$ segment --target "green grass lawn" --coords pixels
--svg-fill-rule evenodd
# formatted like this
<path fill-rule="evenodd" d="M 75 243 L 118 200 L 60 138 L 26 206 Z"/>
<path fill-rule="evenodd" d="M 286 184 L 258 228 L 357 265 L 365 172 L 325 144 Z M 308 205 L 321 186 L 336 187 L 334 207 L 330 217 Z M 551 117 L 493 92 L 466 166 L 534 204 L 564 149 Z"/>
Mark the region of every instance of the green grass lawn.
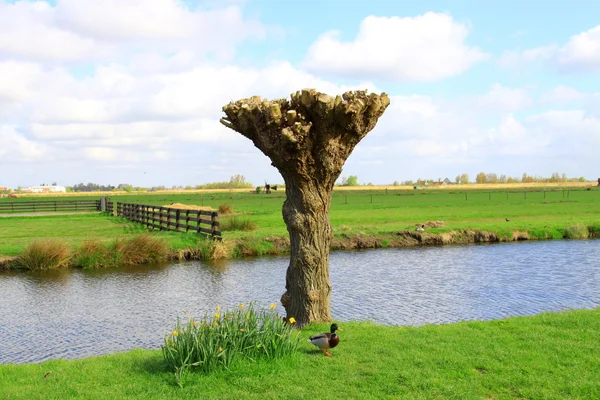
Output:
<path fill-rule="evenodd" d="M 107 216 L 99 213 L 90 214 L 68 215 L 33 217 L 20 217 L 0 218 L 0 254 L 11 256 L 20 254 L 30 242 L 36 239 L 60 239 L 73 247 L 89 239 L 107 242 L 117 237 L 129 238 L 147 231 L 143 225 L 131 222 L 121 218 Z M 197 235 L 172 232 L 155 232 L 164 238 L 175 248 L 182 248 L 195 245 L 199 239 Z"/>
<path fill-rule="evenodd" d="M 324 356 L 306 340 L 310 335 L 326 330 L 327 325 L 312 325 L 301 331 L 301 346 L 297 354 L 289 359 L 272 362 L 238 364 L 230 370 L 206 375 L 190 374 L 181 390 L 176 384 L 172 373 L 166 370 L 159 350 L 143 350 L 73 361 L 52 361 L 39 364 L 17 365 L 0 365 L 0 399 L 65 399 L 74 398 L 97 399 L 271 399 L 382 399 L 600 399 L 600 313 L 598 309 L 543 314 L 531 317 L 520 317 L 503 320 L 409 327 L 380 326 L 369 323 L 343 323 L 340 345 L 331 351 L 334 356 L 330 358 Z"/>
<path fill-rule="evenodd" d="M 496 232 L 499 236 L 510 237 L 513 231 L 528 231 L 531 238 L 563 238 L 568 227 L 578 226 L 600 233 L 600 189 L 585 190 L 581 188 L 569 190 L 563 189 L 558 190 L 484 191 L 453 192 L 449 191 L 420 191 L 394 190 L 334 191 L 331 209 L 331 220 L 335 236 L 350 235 L 389 235 L 401 230 L 414 230 L 415 224 L 438 220 L 444 221 L 444 227 L 428 229 L 432 234 L 459 230 L 474 229 Z M 29 242 L 35 239 L 48 237 L 61 238 L 71 244 L 77 244 L 90 237 L 105 241 L 117 235 L 129 235 L 143 232 L 142 226 L 107 216 L 76 215 L 72 216 L 23 217 L 0 218 L 0 254 L 9 255 L 19 254 Z M 278 191 L 270 195 L 249 193 L 241 192 L 157 194 L 132 194 L 112 197 L 113 201 L 128 202 L 155 205 L 167 205 L 174 202 L 215 207 L 225 203 L 232 205 L 234 210 L 255 223 L 258 229 L 253 231 L 228 231 L 223 234 L 225 240 L 238 240 L 243 238 L 260 239 L 271 237 L 287 237 L 287 231 L 281 213 L 285 193 Z M 197 242 L 191 234 L 162 234 L 174 248 L 181 248 Z M 221 220 L 225 223 L 229 217 L 222 215 Z"/>

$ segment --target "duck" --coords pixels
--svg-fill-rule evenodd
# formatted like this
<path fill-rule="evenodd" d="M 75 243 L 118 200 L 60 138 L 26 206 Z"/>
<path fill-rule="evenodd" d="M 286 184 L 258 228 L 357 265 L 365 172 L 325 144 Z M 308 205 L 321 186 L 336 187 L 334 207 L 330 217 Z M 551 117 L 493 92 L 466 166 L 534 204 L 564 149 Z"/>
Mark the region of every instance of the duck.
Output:
<path fill-rule="evenodd" d="M 332 357 L 332 354 L 329 353 L 328 350 L 337 346 L 340 340 L 339 336 L 334 332 L 339 331 L 343 331 L 337 324 L 333 323 L 330 327 L 330 332 L 327 332 L 311 336 L 308 340 L 310 342 L 314 345 L 320 348 L 323 353 L 328 357 Z"/>

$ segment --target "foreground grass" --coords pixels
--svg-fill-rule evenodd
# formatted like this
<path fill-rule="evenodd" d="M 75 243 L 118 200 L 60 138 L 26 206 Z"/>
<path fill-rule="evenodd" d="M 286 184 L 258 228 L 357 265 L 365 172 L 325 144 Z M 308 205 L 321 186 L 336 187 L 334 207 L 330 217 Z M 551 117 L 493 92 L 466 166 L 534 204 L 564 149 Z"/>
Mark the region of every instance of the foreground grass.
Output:
<path fill-rule="evenodd" d="M 206 375 L 190 374 L 183 389 L 176 385 L 158 350 L 141 350 L 101 357 L 70 361 L 53 361 L 40 364 L 18 365 L 0 365 L 0 399 L 58 399 L 75 398 L 98 399 L 148 399 L 193 398 L 226 399 L 255 398 L 324 399 L 328 398 L 371 399 L 387 398 L 430 399 L 581 399 L 600 398 L 600 309 L 595 309 L 482 322 L 468 322 L 446 325 L 433 325 L 415 328 L 382 326 L 368 323 L 344 323 L 341 344 L 332 351 L 334 358 L 325 357 L 309 343 L 302 341 L 300 349 L 293 358 L 272 362 L 242 363 L 229 370 Z M 327 330 L 327 325 L 311 325 L 300 333 L 304 337 Z"/>

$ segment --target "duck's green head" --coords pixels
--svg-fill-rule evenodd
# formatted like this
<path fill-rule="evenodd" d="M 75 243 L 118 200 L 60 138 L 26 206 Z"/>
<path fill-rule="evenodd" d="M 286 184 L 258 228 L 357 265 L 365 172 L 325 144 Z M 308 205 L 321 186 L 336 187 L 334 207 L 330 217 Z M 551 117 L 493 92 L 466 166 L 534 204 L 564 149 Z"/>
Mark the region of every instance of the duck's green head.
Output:
<path fill-rule="evenodd" d="M 331 325 L 330 330 L 331 333 L 335 333 L 337 330 L 342 331 L 336 323 L 335 323 Z"/>

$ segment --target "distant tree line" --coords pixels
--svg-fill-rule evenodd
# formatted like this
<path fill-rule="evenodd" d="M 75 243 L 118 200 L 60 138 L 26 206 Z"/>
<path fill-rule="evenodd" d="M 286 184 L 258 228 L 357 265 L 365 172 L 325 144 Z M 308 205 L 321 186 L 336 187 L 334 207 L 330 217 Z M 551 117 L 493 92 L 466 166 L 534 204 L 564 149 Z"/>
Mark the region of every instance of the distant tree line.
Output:
<path fill-rule="evenodd" d="M 72 186 L 66 186 L 67 191 L 78 192 L 84 192 L 107 191 L 112 191 L 116 187 L 112 185 L 103 185 L 90 182 L 86 184 L 82 183 L 76 184 Z"/>
<path fill-rule="evenodd" d="M 508 183 L 532 183 L 536 182 L 541 183 L 578 182 L 585 182 L 587 181 L 585 177 L 569 177 L 564 173 L 560 174 L 556 172 L 549 177 L 536 176 L 525 173 L 520 177 L 513 177 L 502 174 L 480 172 L 476 175 L 475 182 L 480 184 L 487 183 L 497 184 Z M 409 186 L 418 185 L 429 185 L 442 182 L 442 178 L 435 179 L 423 179 L 419 178 L 415 181 L 411 180 L 400 181 L 402 182 L 394 181 L 392 186 L 405 185 Z M 465 173 L 457 175 L 454 179 L 454 183 L 459 184 L 466 184 L 470 183 L 470 179 L 469 174 Z"/>
<path fill-rule="evenodd" d="M 104 185 L 93 183 L 81 183 L 71 186 L 67 186 L 66 189 L 69 192 L 85 192 L 108 191 L 124 191 L 128 192 L 137 191 L 147 191 L 151 192 L 161 190 L 183 190 L 206 189 L 219 189 L 242 188 L 251 188 L 253 187 L 252 183 L 246 181 L 246 178 L 242 175 L 237 174 L 231 177 L 229 181 L 219 182 L 215 182 L 204 184 L 194 185 L 196 186 L 189 185 L 185 186 L 181 185 L 173 185 L 170 189 L 163 185 L 147 188 L 136 186 L 126 183 L 122 183 L 116 186 L 112 185 Z"/>
<path fill-rule="evenodd" d="M 524 173 L 521 178 L 507 176 L 503 174 L 498 176 L 497 174 L 481 172 L 477 174 L 475 182 L 480 184 L 487 183 L 548 183 L 571 182 L 586 182 L 585 176 L 577 178 L 573 177 L 569 178 L 565 173 L 559 174 L 558 172 L 554 172 L 550 177 L 535 176 Z"/>

